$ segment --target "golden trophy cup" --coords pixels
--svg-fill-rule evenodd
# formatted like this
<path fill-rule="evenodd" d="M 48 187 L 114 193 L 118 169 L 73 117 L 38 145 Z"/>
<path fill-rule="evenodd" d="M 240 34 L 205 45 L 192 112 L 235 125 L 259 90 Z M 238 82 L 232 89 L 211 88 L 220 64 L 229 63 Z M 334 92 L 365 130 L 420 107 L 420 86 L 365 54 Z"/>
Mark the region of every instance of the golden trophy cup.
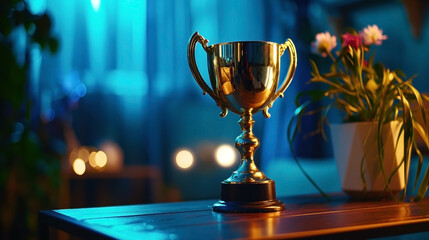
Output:
<path fill-rule="evenodd" d="M 276 198 L 274 181 L 266 177 L 264 173 L 258 169 L 254 162 L 254 151 L 259 147 L 259 140 L 254 136 L 252 129 L 254 122 L 252 115 L 262 110 L 263 114 L 266 118 L 270 117 L 268 110 L 279 96 L 283 97 L 284 92 L 292 80 L 297 64 L 296 50 L 293 43 L 289 38 L 284 44 L 262 41 L 250 41 L 221 43 L 208 46 L 208 41 L 196 32 L 189 39 L 187 56 L 190 69 L 197 83 L 203 89 L 203 94 L 208 93 L 222 110 L 220 116 L 224 118 L 229 110 L 241 116 L 239 123 L 243 132 L 235 140 L 235 146 L 241 154 L 241 162 L 237 170 L 227 179 L 221 183 L 221 199 L 213 205 L 213 210 L 219 212 L 272 212 L 284 210 L 285 205 Z M 195 48 L 198 41 L 207 54 L 207 62 L 209 75 L 212 88 L 207 85 L 198 70 L 195 59 Z M 290 57 L 290 65 L 284 81 L 277 91 L 280 69 L 280 58 L 287 49 Z"/>

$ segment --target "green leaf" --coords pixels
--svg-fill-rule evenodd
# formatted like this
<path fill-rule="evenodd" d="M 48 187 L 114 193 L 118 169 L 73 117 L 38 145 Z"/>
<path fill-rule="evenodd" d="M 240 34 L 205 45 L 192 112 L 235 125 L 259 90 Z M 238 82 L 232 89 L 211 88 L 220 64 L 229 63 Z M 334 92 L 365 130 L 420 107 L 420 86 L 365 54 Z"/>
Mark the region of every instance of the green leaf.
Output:
<path fill-rule="evenodd" d="M 301 171 L 311 184 L 318 190 L 321 195 L 328 199 L 329 199 L 329 197 L 316 183 L 305 170 L 299 161 L 294 150 L 293 146 L 293 142 L 296 136 L 297 132 L 297 131 L 300 127 L 301 123 L 301 119 L 307 108 L 312 102 L 311 101 L 307 101 L 296 109 L 292 118 L 289 122 L 287 129 L 287 138 L 290 150 L 293 157 L 297 165 Z M 294 122 L 296 122 L 295 127 L 293 125 Z"/>
<path fill-rule="evenodd" d="M 352 95 L 356 95 L 356 93 L 352 91 L 350 91 L 346 89 L 340 85 L 330 81 L 322 77 L 316 77 L 311 79 L 312 82 L 320 82 L 325 83 L 345 93 L 354 96 Z"/>
<path fill-rule="evenodd" d="M 420 178 L 420 174 L 422 169 L 423 163 L 423 157 L 421 153 L 421 152 L 417 146 L 417 145 L 414 141 L 414 149 L 416 153 L 418 156 L 418 165 L 417 167 L 415 181 L 414 179 L 413 191 L 415 191 L 418 183 L 418 179 Z"/>
<path fill-rule="evenodd" d="M 317 67 L 316 63 L 312 60 L 310 60 L 311 68 L 312 68 L 312 72 L 318 76 L 320 75 L 320 74 Z"/>
<path fill-rule="evenodd" d="M 315 102 L 321 100 L 325 95 L 326 91 L 321 90 L 317 89 L 312 90 L 304 91 L 298 93 L 295 99 L 295 103 L 297 107 L 300 107 L 301 104 L 299 103 L 301 98 L 306 97 L 306 96 L 310 97 L 312 102 Z"/>
<path fill-rule="evenodd" d="M 426 172 L 423 179 L 422 180 L 416 196 L 414 199 L 414 201 L 418 201 L 422 199 L 425 195 L 426 192 L 428 188 L 429 180 L 429 171 L 426 171 Z"/>

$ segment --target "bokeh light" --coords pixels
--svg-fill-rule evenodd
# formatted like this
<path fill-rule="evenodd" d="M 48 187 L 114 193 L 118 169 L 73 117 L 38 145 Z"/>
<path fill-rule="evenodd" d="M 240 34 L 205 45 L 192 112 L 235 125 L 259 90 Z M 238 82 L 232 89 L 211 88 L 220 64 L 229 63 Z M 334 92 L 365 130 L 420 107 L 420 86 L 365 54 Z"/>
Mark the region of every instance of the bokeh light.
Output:
<path fill-rule="evenodd" d="M 96 158 L 97 152 L 94 151 L 90 153 L 89 158 L 89 163 L 91 167 L 96 168 L 98 167 L 96 160 Z"/>
<path fill-rule="evenodd" d="M 78 150 L 74 150 L 70 152 L 69 157 L 69 162 L 71 166 L 74 162 L 79 156 L 78 155 Z"/>
<path fill-rule="evenodd" d="M 99 168 L 102 168 L 106 166 L 107 162 L 107 155 L 102 151 L 98 151 L 95 156 L 95 160 L 96 164 Z"/>
<path fill-rule="evenodd" d="M 96 170 L 100 171 L 104 171 L 106 168 L 108 159 L 107 154 L 103 151 L 97 151 L 95 148 L 91 147 L 83 147 L 85 146 L 81 147 L 77 150 L 73 150 L 70 154 L 69 156 L 69 160 L 76 174 L 80 175 L 87 170 L 86 166 L 87 161 L 91 167 Z M 83 162 L 84 164 L 83 168 L 81 162 Z"/>
<path fill-rule="evenodd" d="M 179 151 L 178 151 L 175 158 L 177 166 L 183 169 L 187 169 L 191 167 L 193 164 L 194 158 L 192 152 L 188 150 L 184 149 Z"/>
<path fill-rule="evenodd" d="M 236 160 L 236 156 L 235 149 L 231 146 L 227 144 L 226 144 L 219 146 L 216 150 L 215 154 L 215 158 L 218 164 L 223 167 L 228 167 L 232 166 L 235 162 Z"/>
<path fill-rule="evenodd" d="M 86 166 L 85 161 L 84 161 L 80 158 L 78 158 L 74 160 L 73 164 L 73 168 L 74 172 L 78 175 L 82 175 L 84 174 L 86 170 Z"/>
<path fill-rule="evenodd" d="M 85 147 L 81 147 L 78 152 L 78 158 L 82 159 L 85 162 L 87 162 L 89 158 L 89 152 L 87 148 Z"/>
<path fill-rule="evenodd" d="M 99 148 L 102 151 L 106 154 L 108 161 L 107 165 L 106 166 L 106 171 L 119 171 L 122 169 L 123 165 L 123 152 L 120 146 L 114 142 L 109 140 L 102 143 Z"/>

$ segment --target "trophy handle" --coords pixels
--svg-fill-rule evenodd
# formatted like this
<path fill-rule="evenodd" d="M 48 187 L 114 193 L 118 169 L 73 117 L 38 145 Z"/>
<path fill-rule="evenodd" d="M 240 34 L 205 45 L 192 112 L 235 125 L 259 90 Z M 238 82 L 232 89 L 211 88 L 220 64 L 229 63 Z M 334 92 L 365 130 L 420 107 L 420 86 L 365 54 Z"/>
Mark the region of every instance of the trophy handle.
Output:
<path fill-rule="evenodd" d="M 296 69 L 297 63 L 297 58 L 296 49 L 291 39 L 288 39 L 286 42 L 280 45 L 280 56 L 282 56 L 286 49 L 288 50 L 290 58 L 290 64 L 287 75 L 286 76 L 283 82 L 283 83 L 275 94 L 269 105 L 263 109 L 263 114 L 266 118 L 270 118 L 270 114 L 268 112 L 269 108 L 272 107 L 273 102 L 280 96 L 282 99 L 284 95 L 284 92 L 292 81 Z"/>
<path fill-rule="evenodd" d="M 196 64 L 195 57 L 195 48 L 198 41 L 206 52 L 206 53 L 210 54 L 212 50 L 211 48 L 207 46 L 208 40 L 203 38 L 197 31 L 192 36 L 189 41 L 188 46 L 187 54 L 188 62 L 190 69 L 194 78 L 200 87 L 203 91 L 203 96 L 207 93 L 213 98 L 216 103 L 222 110 L 220 114 L 221 117 L 225 117 L 227 115 L 228 111 L 220 99 L 211 88 L 207 85 L 205 81 L 202 77 L 200 73 Z"/>

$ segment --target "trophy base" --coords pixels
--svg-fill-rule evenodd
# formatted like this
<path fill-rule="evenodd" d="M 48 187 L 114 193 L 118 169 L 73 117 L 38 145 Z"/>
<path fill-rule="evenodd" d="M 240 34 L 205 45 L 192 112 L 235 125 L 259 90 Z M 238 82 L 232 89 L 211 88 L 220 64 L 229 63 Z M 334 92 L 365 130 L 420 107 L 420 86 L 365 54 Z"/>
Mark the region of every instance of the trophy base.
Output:
<path fill-rule="evenodd" d="M 220 200 L 212 206 L 213 211 L 217 212 L 234 213 L 248 213 L 271 212 L 276 212 L 281 211 L 285 209 L 285 204 L 277 199 L 276 200 L 272 200 L 256 202 L 246 202 L 224 201 Z"/>
<path fill-rule="evenodd" d="M 221 200 L 216 203 L 212 206 L 213 211 L 220 212 L 251 213 L 252 212 L 277 212 L 285 209 L 285 204 L 277 199 L 276 200 L 275 185 L 273 179 L 260 182 L 241 183 L 227 182 L 222 182 L 221 189 Z"/>

